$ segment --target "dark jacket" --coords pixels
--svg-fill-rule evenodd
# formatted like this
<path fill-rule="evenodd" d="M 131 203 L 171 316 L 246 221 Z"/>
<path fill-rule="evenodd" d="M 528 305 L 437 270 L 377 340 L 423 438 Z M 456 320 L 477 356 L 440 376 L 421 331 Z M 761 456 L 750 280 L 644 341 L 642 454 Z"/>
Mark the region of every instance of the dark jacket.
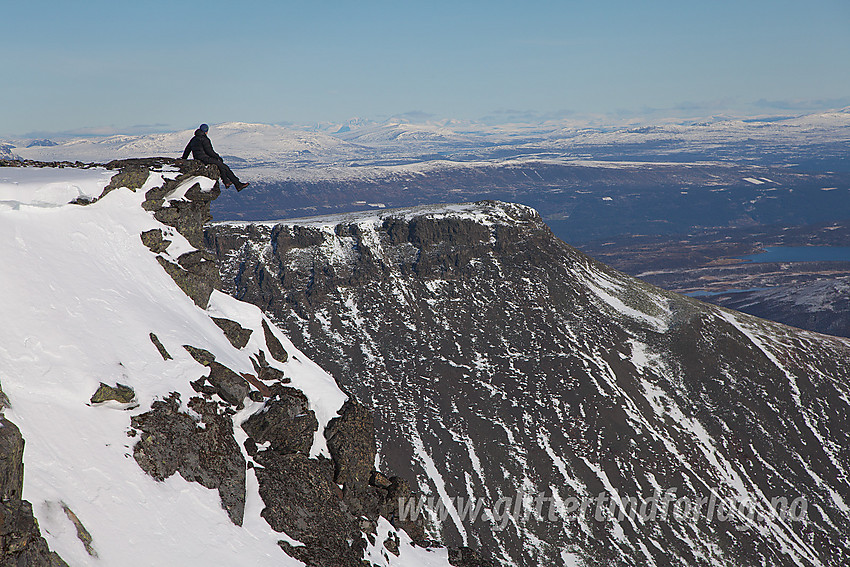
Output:
<path fill-rule="evenodd" d="M 187 145 L 183 153 L 182 159 L 187 159 L 190 152 L 193 154 L 194 159 L 207 163 L 214 163 L 221 162 L 222 158 L 214 151 L 211 143 L 207 135 L 203 130 L 197 129 L 193 137 Z"/>

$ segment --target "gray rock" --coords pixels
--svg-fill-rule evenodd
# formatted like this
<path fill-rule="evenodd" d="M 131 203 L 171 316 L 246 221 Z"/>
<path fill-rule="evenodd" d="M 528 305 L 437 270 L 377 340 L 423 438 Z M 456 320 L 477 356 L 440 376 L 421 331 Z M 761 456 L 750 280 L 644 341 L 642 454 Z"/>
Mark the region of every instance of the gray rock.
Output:
<path fill-rule="evenodd" d="M 212 293 L 214 286 L 202 275 L 190 272 L 179 265 L 171 262 L 162 256 L 157 256 L 156 259 L 169 275 L 187 296 L 188 296 L 200 307 L 205 309 L 209 302 L 209 298 Z"/>
<path fill-rule="evenodd" d="M 107 194 L 112 191 L 121 187 L 127 187 L 134 190 L 141 188 L 150 175 L 150 168 L 142 164 L 127 163 L 118 166 L 118 162 L 114 162 L 119 169 L 119 172 L 113 176 L 109 183 L 104 189 L 99 198 L 103 198 Z"/>
<path fill-rule="evenodd" d="M 264 351 L 260 350 L 256 355 L 251 358 L 252 364 L 259 379 L 265 382 L 270 381 L 277 381 L 287 383 L 291 380 L 284 378 L 284 374 L 281 370 L 271 367 L 266 360 L 265 357 Z"/>
<path fill-rule="evenodd" d="M 157 253 L 165 252 L 171 243 L 171 241 L 164 238 L 162 230 L 158 229 L 153 229 L 141 233 L 140 237 L 142 241 L 152 252 Z"/>
<path fill-rule="evenodd" d="M 185 198 L 166 203 L 166 199 L 178 186 L 191 177 L 200 175 L 214 179 L 219 179 L 219 172 L 215 166 L 208 166 L 200 162 L 192 160 L 178 164 L 181 172 L 175 180 L 166 180 L 162 186 L 150 189 L 146 194 L 146 200 L 142 207 L 153 212 L 158 221 L 176 228 L 196 248 L 203 249 L 203 226 L 212 218 L 210 212 L 210 203 L 221 194 L 217 183 L 209 192 L 200 191 L 200 184 L 194 184 L 185 194 Z M 149 160 L 136 160 L 128 166 L 143 165 L 149 168 L 154 163 Z M 131 159 L 113 163 L 123 163 L 126 168 Z"/>
<path fill-rule="evenodd" d="M 93 546 L 93 539 L 90 533 L 76 514 L 64 503 L 62 503 L 62 508 L 67 517 L 75 527 L 78 538 L 83 545 L 87 553 L 92 557 L 99 557 Z"/>
<path fill-rule="evenodd" d="M 210 370 L 210 375 L 206 378 L 213 386 L 222 399 L 231 404 L 241 408 L 244 400 L 248 395 L 250 389 L 248 384 L 244 378 L 235 372 L 220 363 L 214 361 L 209 364 Z"/>
<path fill-rule="evenodd" d="M 368 486 L 374 469 L 376 446 L 373 416 L 367 408 L 353 399 L 348 399 L 340 410 L 340 417 L 330 420 L 324 432 L 331 455 L 335 464 L 335 482 L 344 486 L 344 491 L 363 492 Z"/>
<path fill-rule="evenodd" d="M 449 548 L 449 562 L 456 567 L 494 567 L 494 562 L 483 558 L 476 550 L 468 547 L 459 547 L 457 548 Z"/>
<path fill-rule="evenodd" d="M 274 389 L 274 397 L 267 401 L 263 410 L 253 415 L 240 426 L 257 443 L 271 442 L 270 449 L 281 454 L 299 453 L 308 455 L 313 443 L 314 433 L 318 428 L 318 422 L 314 412 L 308 408 L 308 400 L 302 392 L 290 387 L 279 387 Z"/>
<path fill-rule="evenodd" d="M 23 459 L 24 441 L 18 428 L 11 422 L 0 416 L 0 501 L 12 501 L 21 499 L 23 482 Z"/>
<path fill-rule="evenodd" d="M 155 334 L 151 332 L 149 337 L 152 342 L 157 349 L 164 360 L 171 360 L 172 357 L 167 351 L 158 338 Z"/>
<path fill-rule="evenodd" d="M 261 515 L 275 531 L 282 532 L 304 543 L 306 547 L 294 547 L 282 542 L 278 543 L 289 555 L 311 566 L 362 567 L 361 559 L 366 542 L 359 531 L 357 519 L 348 509 L 341 497 L 339 487 L 333 482 L 333 464 L 325 458 L 311 459 L 300 453 L 281 455 L 273 451 L 262 451 L 254 458 L 262 468 L 255 468 L 260 485 L 260 495 L 265 505 Z"/>
<path fill-rule="evenodd" d="M 101 382 L 99 388 L 91 398 L 90 403 L 95 404 L 102 403 L 111 400 L 126 404 L 132 402 L 135 398 L 135 393 L 132 387 L 119 384 L 113 387 Z"/>
<path fill-rule="evenodd" d="M 265 320 L 262 320 L 262 326 L 264 331 L 265 341 L 271 356 L 280 362 L 286 363 L 288 359 L 288 354 L 278 339 L 274 335 Z"/>
<path fill-rule="evenodd" d="M 206 487 L 218 490 L 223 507 L 235 525 L 241 525 L 244 517 L 246 463 L 233 434 L 233 425 L 229 415 L 219 411 L 218 404 L 196 397 L 190 399 L 188 406 L 201 416 L 201 428 L 191 415 L 179 411 L 180 401 L 179 394 L 173 392 L 170 397 L 153 403 L 151 411 L 131 418 L 131 425 L 142 432 L 139 440 L 134 447 L 134 458 L 141 468 L 156 480 L 164 480 L 177 472 L 187 481 L 196 482 Z"/>
<path fill-rule="evenodd" d="M 38 524 L 32 512 L 31 503 L 21 498 L 23 482 L 23 461 L 24 441 L 18 428 L 0 415 L 0 567 L 68 567 L 55 552 L 50 551 L 46 542 L 41 536 Z"/>
<path fill-rule="evenodd" d="M 244 328 L 238 323 L 229 319 L 212 317 L 212 320 L 221 328 L 225 335 L 233 346 L 238 349 L 244 348 L 247 344 L 252 334 L 252 330 Z"/>
<path fill-rule="evenodd" d="M 215 356 L 210 352 L 200 348 L 189 345 L 182 345 L 198 363 L 204 366 L 208 366 L 215 360 Z"/>

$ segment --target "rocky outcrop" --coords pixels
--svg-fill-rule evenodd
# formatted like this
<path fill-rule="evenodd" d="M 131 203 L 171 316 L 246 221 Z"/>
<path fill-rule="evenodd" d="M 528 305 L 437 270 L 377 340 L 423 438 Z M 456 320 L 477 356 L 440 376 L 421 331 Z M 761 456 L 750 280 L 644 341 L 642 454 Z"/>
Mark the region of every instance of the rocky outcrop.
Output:
<path fill-rule="evenodd" d="M 215 360 L 215 356 L 205 350 L 187 345 L 183 347 L 201 364 L 209 368 L 209 374 L 192 383 L 193 388 L 199 392 L 208 394 L 216 394 L 224 401 L 240 409 L 243 407 L 243 403 L 250 391 L 249 384 L 244 377 Z"/>
<path fill-rule="evenodd" d="M 118 384 L 115 386 L 110 386 L 102 382 L 98 389 L 90 399 L 90 403 L 95 404 L 103 403 L 109 401 L 115 401 L 121 404 L 128 404 L 134 401 L 135 395 L 134 389 L 126 385 Z"/>
<path fill-rule="evenodd" d="M 480 553 L 473 549 L 468 547 L 460 547 L 458 548 L 453 548 L 449 550 L 449 562 L 456 567 L 496 567 L 493 561 L 483 558 Z"/>
<path fill-rule="evenodd" d="M 399 497 L 411 496 L 409 486 L 400 479 L 388 479 L 374 469 L 376 451 L 372 415 L 365 407 L 353 401 L 347 402 L 340 411 L 341 415 L 330 422 L 325 432 L 332 459 L 307 457 L 317 423 L 302 394 L 291 388 L 279 386 L 266 404 L 266 409 L 248 419 L 241 427 L 250 435 L 246 445 L 255 462 L 262 467 L 256 469 L 265 508 L 261 514 L 276 531 L 282 531 L 306 545 L 298 547 L 284 540 L 278 543 L 289 555 L 311 566 L 361 567 L 363 553 L 369 541 L 374 542 L 378 517 L 383 516 L 408 533 L 414 541 L 425 544 L 422 521 L 400 522 L 398 512 Z M 265 450 L 258 450 L 257 443 L 269 445 Z M 376 477 L 384 478 L 387 482 L 375 482 Z"/>
<path fill-rule="evenodd" d="M 270 443 L 269 448 L 276 453 L 285 454 L 299 453 L 308 456 L 313 443 L 314 432 L 318 429 L 318 422 L 313 411 L 309 409 L 307 397 L 298 389 L 279 385 L 271 392 L 271 397 L 260 412 L 254 414 L 240 426 L 249 435 L 248 452 L 253 455 L 257 453 L 256 444 Z"/>
<path fill-rule="evenodd" d="M 277 361 L 285 363 L 288 359 L 288 354 L 278 339 L 274 335 L 265 320 L 263 320 L 262 325 L 265 341 L 270 354 Z"/>
<path fill-rule="evenodd" d="M 174 359 L 162 344 L 157 335 L 152 332 L 149 335 L 150 340 L 157 349 L 160 354 L 165 361 Z"/>
<path fill-rule="evenodd" d="M 362 501 L 375 493 L 369 482 L 374 470 L 376 447 L 373 415 L 363 406 L 352 399 L 345 403 L 340 411 L 340 416 L 330 421 L 325 431 L 325 436 L 335 465 L 334 482 L 343 487 L 343 497 L 357 512 L 366 511 L 370 503 Z"/>
<path fill-rule="evenodd" d="M 273 451 L 263 451 L 254 458 L 255 462 L 263 468 L 255 468 L 260 487 L 260 495 L 265 505 L 261 515 L 275 531 L 283 532 L 305 545 L 296 547 L 283 540 L 278 543 L 287 554 L 313 567 L 322 567 L 330 565 L 342 567 L 360 567 L 366 544 L 356 517 L 349 511 L 342 500 L 339 488 L 333 481 L 333 464 L 325 458 L 311 459 L 299 453 L 283 455 Z"/>
<path fill-rule="evenodd" d="M 206 487 L 218 490 L 222 505 L 234 523 L 241 526 L 243 520 L 245 500 L 245 478 L 246 462 L 233 434 L 232 411 L 212 401 L 207 401 L 200 397 L 191 398 L 187 406 L 200 416 L 200 421 L 186 413 L 180 411 L 180 396 L 175 393 L 164 400 L 153 402 L 151 411 L 132 417 L 131 423 L 133 428 L 139 431 L 140 440 L 134 446 L 134 458 L 142 469 L 157 480 L 164 480 L 177 472 L 189 482 L 197 482 Z"/>
<path fill-rule="evenodd" d="M 375 469 L 375 435 L 371 413 L 351 400 L 323 432 L 311 403 L 322 404 L 290 386 L 282 368 L 304 362 L 290 356 L 278 331 L 265 319 L 246 329 L 244 321 L 210 316 L 236 350 L 230 353 L 252 361 L 256 374 L 238 373 L 218 360 L 210 350 L 187 344 L 184 349 L 203 367 L 190 384 L 197 394 L 162 391 L 147 411 L 129 417 L 134 461 L 149 476 L 161 482 L 177 473 L 186 480 L 217 491 L 223 509 L 234 524 L 242 525 L 245 512 L 247 468 L 254 468 L 264 506 L 262 515 L 273 529 L 282 532 L 280 544 L 282 551 L 313 566 L 362 567 L 364 549 L 376 543 L 378 518 L 383 516 L 408 532 L 415 541 L 425 543 L 423 521 L 402 522 L 399 517 L 397 496 L 410 494 L 410 487 L 399 478 L 388 478 Z M 156 158 L 113 162 L 104 166 L 117 172 L 98 199 L 75 202 L 86 206 L 124 187 L 134 191 L 146 190 L 143 207 L 166 226 L 139 233 L 139 238 L 183 292 L 204 310 L 214 289 L 220 285 L 215 257 L 202 249 L 201 233 L 209 217 L 209 202 L 218 195 L 217 170 L 197 163 Z M 32 554 L 14 565 L 48 565 L 35 559 L 50 556 L 43 539 L 37 538 L 37 525 L 24 501 L 11 512 L 4 502 L 0 552 Z M 126 409 L 137 401 L 132 387 L 103 382 L 90 400 L 90 405 L 119 404 Z M 95 541 L 72 509 L 62 506 L 87 554 L 97 557 Z M 169 352 L 153 331 L 148 336 L 164 363 L 186 364 L 186 353 Z M 315 456 L 316 436 L 328 435 L 331 458 Z M 10 463 L 21 463 L 22 439 L 18 450 L 2 448 Z M 387 551 L 399 554 L 400 540 L 394 532 L 387 540 Z M 240 447 L 233 427 L 241 427 L 247 436 L 244 447 Z M 262 332 L 262 348 L 249 352 L 237 352 L 257 343 L 257 333 Z M 0 467 L 12 477 L 19 477 L 15 469 L 0 461 Z M 252 415 L 238 414 L 251 401 Z M 187 251 L 180 234 L 197 249 Z M 168 345 L 175 337 L 162 335 Z M 173 253 L 176 240 L 181 255 Z M 223 348 L 220 335 L 216 348 Z M 0 431 L 17 432 L 10 427 Z"/>
<path fill-rule="evenodd" d="M 38 523 L 33 515 L 31 503 L 22 499 L 24 467 L 23 462 L 24 441 L 18 428 L 0 414 L 0 567 L 68 567 L 56 553 L 50 551 L 46 542 L 40 534 Z"/>

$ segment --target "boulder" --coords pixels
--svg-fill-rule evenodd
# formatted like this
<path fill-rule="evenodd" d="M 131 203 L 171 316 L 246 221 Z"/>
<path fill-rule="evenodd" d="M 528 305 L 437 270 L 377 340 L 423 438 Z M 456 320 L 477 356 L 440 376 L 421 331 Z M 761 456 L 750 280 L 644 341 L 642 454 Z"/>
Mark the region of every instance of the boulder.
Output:
<path fill-rule="evenodd" d="M 209 364 L 210 373 L 207 379 L 213 386 L 220 397 L 227 402 L 241 408 L 244 400 L 248 396 L 250 389 L 248 383 L 243 377 L 227 367 L 214 361 Z"/>
<path fill-rule="evenodd" d="M 167 351 L 158 338 L 152 331 L 149 335 L 151 341 L 157 349 L 164 360 L 171 360 L 172 357 Z"/>
<path fill-rule="evenodd" d="M 142 241 L 152 252 L 157 253 L 165 252 L 171 243 L 171 241 L 164 238 L 163 233 L 161 229 L 152 229 L 141 233 L 140 237 Z"/>
<path fill-rule="evenodd" d="M 238 349 L 244 348 L 247 344 L 252 334 L 252 330 L 244 328 L 238 323 L 229 319 L 212 317 L 212 319 L 222 330 L 227 338 L 234 347 Z"/>
<path fill-rule="evenodd" d="M 101 382 L 99 388 L 90 399 L 90 403 L 95 404 L 103 403 L 112 400 L 124 404 L 131 403 L 135 398 L 135 393 L 133 388 L 121 384 L 117 384 L 113 387 Z"/>

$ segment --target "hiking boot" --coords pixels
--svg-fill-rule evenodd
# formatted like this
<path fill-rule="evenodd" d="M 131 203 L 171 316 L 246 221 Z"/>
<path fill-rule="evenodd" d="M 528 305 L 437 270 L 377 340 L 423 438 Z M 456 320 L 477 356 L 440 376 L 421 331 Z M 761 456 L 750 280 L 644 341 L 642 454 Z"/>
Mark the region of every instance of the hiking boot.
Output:
<path fill-rule="evenodd" d="M 248 182 L 237 182 L 236 187 L 237 192 L 239 192 L 251 184 Z"/>
<path fill-rule="evenodd" d="M 232 184 L 229 181 L 225 180 L 224 182 L 224 186 L 225 188 L 229 188 Z"/>

